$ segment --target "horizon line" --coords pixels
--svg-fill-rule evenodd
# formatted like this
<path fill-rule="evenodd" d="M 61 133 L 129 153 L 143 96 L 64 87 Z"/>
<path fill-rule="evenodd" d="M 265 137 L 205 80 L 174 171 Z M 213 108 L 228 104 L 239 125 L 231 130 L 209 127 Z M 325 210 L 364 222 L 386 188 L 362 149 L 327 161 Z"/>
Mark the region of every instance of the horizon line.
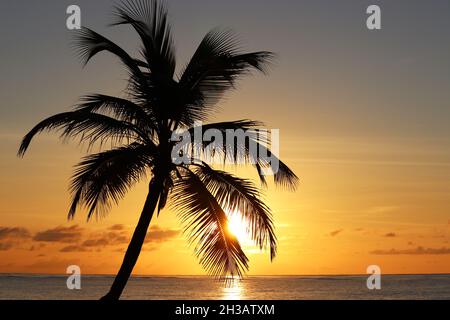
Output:
<path fill-rule="evenodd" d="M 345 274 L 341 274 L 264 274 L 246 275 L 241 278 L 243 279 L 253 277 L 295 277 L 334 276 L 367 276 L 373 273 L 351 273 Z M 132 274 L 131 277 L 203 277 L 215 279 L 212 275 L 205 274 Z M 70 275 L 70 273 L 47 273 L 25 272 L 0 272 L 0 276 L 5 275 L 38 275 L 63 276 Z M 422 276 L 431 275 L 449 275 L 450 277 L 450 272 L 439 272 L 435 273 L 381 273 L 381 275 L 399 276 L 414 275 Z M 89 276 L 110 276 L 114 277 L 117 275 L 112 273 L 107 274 L 95 273 L 89 273 L 83 274 L 80 275 Z"/>

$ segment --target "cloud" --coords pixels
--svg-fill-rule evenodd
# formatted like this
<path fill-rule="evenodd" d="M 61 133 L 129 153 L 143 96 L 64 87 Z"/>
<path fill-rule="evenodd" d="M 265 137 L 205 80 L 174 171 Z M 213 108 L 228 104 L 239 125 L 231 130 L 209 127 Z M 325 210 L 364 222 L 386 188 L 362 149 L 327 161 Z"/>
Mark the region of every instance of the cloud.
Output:
<path fill-rule="evenodd" d="M 81 243 L 81 247 L 90 248 L 96 248 L 96 249 L 104 247 L 109 246 L 127 245 L 130 241 L 130 237 L 128 233 L 125 229 L 123 225 L 115 225 L 108 228 L 106 232 L 92 233 L 90 237 Z M 152 226 L 149 231 L 145 240 L 147 247 L 142 249 L 147 251 L 154 250 L 147 245 L 155 243 L 160 243 L 171 240 L 173 238 L 177 237 L 179 233 L 179 230 L 171 229 L 163 229 L 157 226 Z M 75 251 L 76 248 L 69 248 Z M 119 251 L 123 251 L 121 248 Z"/>
<path fill-rule="evenodd" d="M 60 249 L 60 252 L 84 252 L 88 251 L 85 247 L 77 245 L 68 245 L 70 246 L 66 246 Z"/>
<path fill-rule="evenodd" d="M 2 241 L 0 244 L 0 251 L 6 251 L 11 249 L 14 247 L 20 246 L 23 242 L 23 241 L 31 237 L 30 233 L 27 229 L 20 227 L 0 227 L 0 240 Z"/>
<path fill-rule="evenodd" d="M 10 249 L 14 246 L 14 243 L 12 242 L 7 242 L 3 243 L 0 243 L 0 251 L 6 251 Z"/>
<path fill-rule="evenodd" d="M 339 230 L 335 230 L 331 232 L 330 231 L 330 236 L 334 237 L 341 233 L 343 230 L 344 229 L 337 229 Z"/>
<path fill-rule="evenodd" d="M 0 227 L 0 251 L 6 251 L 24 245 L 23 240 L 33 239 L 34 243 L 27 243 L 26 250 L 35 252 L 47 244 L 60 244 L 59 251 L 64 253 L 75 252 L 88 252 L 99 251 L 108 246 L 121 246 L 128 245 L 130 238 L 129 231 L 123 224 L 116 224 L 104 229 L 88 233 L 85 229 L 77 225 L 67 226 L 59 226 L 38 232 L 33 235 L 26 229 L 17 227 L 13 228 L 5 227 Z M 154 249 L 152 245 L 170 240 L 178 236 L 180 230 L 170 229 L 164 229 L 157 226 L 152 226 L 149 230 L 148 235 L 145 240 L 146 246 L 144 250 L 149 251 Z"/>
<path fill-rule="evenodd" d="M 82 244 L 83 246 L 92 247 L 105 246 L 109 244 L 108 240 L 103 238 L 98 238 L 100 239 L 91 239 L 85 240 Z"/>
<path fill-rule="evenodd" d="M 35 251 L 40 249 L 46 246 L 44 243 L 40 243 L 36 245 L 35 244 L 31 245 L 28 250 L 31 251 Z"/>
<path fill-rule="evenodd" d="M 14 228 L 6 227 L 0 227 L 0 240 L 11 239 L 22 239 L 29 238 L 30 234 L 28 230 L 24 228 L 20 227 L 12 227 Z"/>
<path fill-rule="evenodd" d="M 147 244 L 147 246 L 143 246 L 142 249 L 143 252 L 149 252 L 156 251 L 158 248 L 158 246 L 152 245 L 148 246 Z"/>
<path fill-rule="evenodd" d="M 83 242 L 82 245 L 88 247 L 102 247 L 110 245 L 117 245 L 127 243 L 129 242 L 129 238 L 126 232 L 122 231 L 107 231 L 109 232 L 104 232 L 92 235 L 91 237 Z"/>
<path fill-rule="evenodd" d="M 179 230 L 171 229 L 163 229 L 158 226 L 152 226 L 147 234 L 145 241 L 145 243 L 159 243 L 171 240 L 173 238 L 177 237 L 180 232 Z"/>
<path fill-rule="evenodd" d="M 36 233 L 32 240 L 38 241 L 49 242 L 55 242 L 70 243 L 76 241 L 78 241 L 81 237 L 83 229 L 76 225 L 70 226 L 72 227 L 67 227 L 59 226 L 55 228 Z"/>
<path fill-rule="evenodd" d="M 439 248 L 425 248 L 421 246 L 418 247 L 414 249 L 404 249 L 398 250 L 399 249 L 382 250 L 375 250 L 370 252 L 370 254 L 379 255 L 437 255 L 450 254 L 450 248 L 445 247 Z"/>
<path fill-rule="evenodd" d="M 397 236 L 396 233 L 390 232 L 391 233 L 387 233 L 383 236 L 388 237 L 396 237 Z"/>
<path fill-rule="evenodd" d="M 115 231 L 120 231 L 125 230 L 125 226 L 122 224 L 116 224 L 108 228 L 108 230 Z"/>

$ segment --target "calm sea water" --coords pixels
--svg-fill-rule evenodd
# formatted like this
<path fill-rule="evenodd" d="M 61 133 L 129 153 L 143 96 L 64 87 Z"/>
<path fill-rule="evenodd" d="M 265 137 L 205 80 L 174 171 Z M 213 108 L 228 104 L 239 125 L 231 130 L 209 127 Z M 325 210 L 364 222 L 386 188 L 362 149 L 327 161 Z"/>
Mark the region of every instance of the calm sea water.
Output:
<path fill-rule="evenodd" d="M 279 299 L 291 300 L 296 299 L 450 299 L 450 275 L 383 275 L 381 290 L 367 290 L 365 276 L 288 276 L 277 277 L 267 276 L 249 277 L 242 281 L 236 282 L 231 287 L 226 287 L 208 277 L 135 277 L 131 278 L 123 295 L 122 299 L 162 299 L 167 300 L 190 299 L 224 299 L 228 300 L 247 299 L 260 299 L 264 300 Z M 68 290 L 66 284 L 66 276 L 2 274 L 0 278 L 0 299 L 98 299 L 107 291 L 113 280 L 112 276 L 83 276 L 81 280 L 81 290 Z"/>

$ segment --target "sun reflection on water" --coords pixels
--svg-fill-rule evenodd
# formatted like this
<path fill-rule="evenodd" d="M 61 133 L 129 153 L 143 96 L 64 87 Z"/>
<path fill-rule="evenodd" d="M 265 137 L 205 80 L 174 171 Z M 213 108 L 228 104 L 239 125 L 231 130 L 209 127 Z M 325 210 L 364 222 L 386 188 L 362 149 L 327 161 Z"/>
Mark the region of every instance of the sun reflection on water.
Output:
<path fill-rule="evenodd" d="M 244 285 L 242 280 L 235 278 L 237 279 L 232 279 L 227 285 L 223 287 L 222 295 L 222 299 L 225 300 L 240 300 L 244 299 Z"/>

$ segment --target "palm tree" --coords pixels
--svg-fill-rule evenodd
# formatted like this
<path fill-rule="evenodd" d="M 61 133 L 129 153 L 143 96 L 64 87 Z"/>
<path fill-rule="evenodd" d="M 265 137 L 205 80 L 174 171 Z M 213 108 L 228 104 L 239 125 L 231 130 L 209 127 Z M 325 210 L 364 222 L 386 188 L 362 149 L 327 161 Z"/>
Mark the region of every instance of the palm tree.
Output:
<path fill-rule="evenodd" d="M 70 188 L 72 199 L 68 217 L 72 218 L 80 207 L 88 209 L 88 218 L 106 213 L 112 203 L 117 203 L 134 184 L 147 176 L 150 177 L 148 193 L 137 225 L 125 254 L 122 264 L 109 292 L 102 299 L 119 299 L 141 251 L 154 212 L 159 213 L 169 201 L 177 212 L 190 242 L 195 243 L 195 251 L 201 265 L 212 275 L 223 279 L 232 276 L 241 276 L 248 268 L 248 260 L 236 237 L 227 231 L 227 210 L 239 210 L 247 222 L 250 235 L 260 248 L 270 247 L 271 260 L 276 256 L 276 241 L 270 208 L 262 202 L 258 188 L 250 181 L 213 168 L 203 159 L 196 159 L 191 163 L 175 164 L 172 153 L 177 144 L 171 137 L 176 130 L 194 131 L 198 121 L 205 121 L 216 109 L 217 102 L 223 94 L 233 88 L 237 80 L 253 69 L 263 71 L 274 54 L 265 51 L 248 53 L 240 52 L 235 37 L 230 31 L 215 29 L 207 34 L 179 77 L 175 77 L 175 53 L 165 7 L 160 1 L 127 1 L 115 8 L 115 22 L 111 25 L 131 25 L 142 39 L 141 59 L 133 58 L 116 44 L 85 26 L 77 32 L 75 43 L 79 54 L 85 64 L 99 52 L 108 52 L 118 57 L 128 71 L 129 77 L 126 99 L 99 94 L 84 95 L 74 110 L 54 115 L 37 124 L 23 139 L 18 152 L 23 157 L 35 135 L 44 131 L 59 130 L 62 138 L 78 138 L 89 146 L 110 144 L 110 149 L 101 148 L 101 152 L 85 156 L 75 169 Z M 234 155 L 234 161 L 241 160 L 254 166 L 265 185 L 265 177 L 261 170 L 268 168 L 267 161 L 255 158 L 246 142 L 240 150 L 230 150 L 228 143 L 192 142 L 190 147 L 204 150 L 213 147 L 215 154 L 224 159 Z M 262 125 L 257 121 L 241 120 L 204 125 L 202 131 L 213 128 L 223 133 L 230 129 L 240 129 L 254 133 L 248 138 L 270 153 L 268 144 L 257 136 L 257 128 Z M 273 174 L 275 183 L 294 188 L 298 177 L 280 160 L 278 171 Z"/>

